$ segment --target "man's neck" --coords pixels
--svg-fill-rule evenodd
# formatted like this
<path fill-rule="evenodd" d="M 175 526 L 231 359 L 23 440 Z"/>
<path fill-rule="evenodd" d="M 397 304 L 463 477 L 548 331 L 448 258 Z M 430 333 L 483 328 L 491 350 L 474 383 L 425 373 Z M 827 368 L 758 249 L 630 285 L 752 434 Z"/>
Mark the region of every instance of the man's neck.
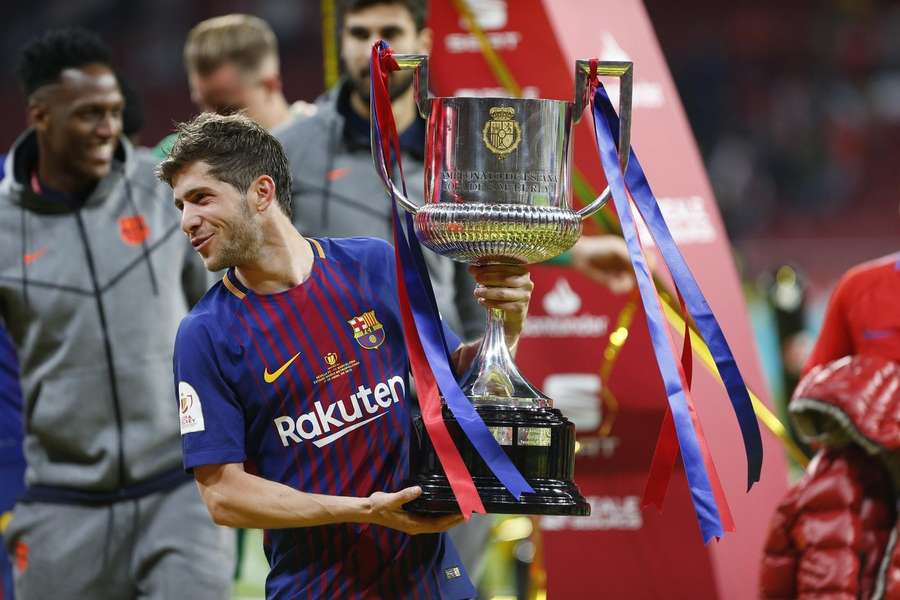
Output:
<path fill-rule="evenodd" d="M 393 100 L 391 103 L 398 134 L 404 132 L 414 121 L 416 117 L 416 106 L 414 96 L 414 90 L 412 86 L 399 97 Z M 350 102 L 352 110 L 360 116 L 366 119 L 370 119 L 370 110 L 369 103 L 363 99 L 354 91 L 351 93 Z"/>
<path fill-rule="evenodd" d="M 256 259 L 236 267 L 235 271 L 238 278 L 247 288 L 259 294 L 272 294 L 286 291 L 303 283 L 310 275 L 314 261 L 312 248 L 309 242 L 299 234 L 288 218 L 279 219 L 264 231 L 265 242 Z"/>
<path fill-rule="evenodd" d="M 83 178 L 74 176 L 57 167 L 56 165 L 46 152 L 40 152 L 37 167 L 37 171 L 40 182 L 45 186 L 55 191 L 67 194 L 82 194 L 88 191 L 96 182 L 87 181 Z"/>
<path fill-rule="evenodd" d="M 279 93 L 273 95 L 265 104 L 255 111 L 248 111 L 247 116 L 261 126 L 268 130 L 271 130 L 289 121 L 291 117 L 290 107 L 283 94 Z"/>

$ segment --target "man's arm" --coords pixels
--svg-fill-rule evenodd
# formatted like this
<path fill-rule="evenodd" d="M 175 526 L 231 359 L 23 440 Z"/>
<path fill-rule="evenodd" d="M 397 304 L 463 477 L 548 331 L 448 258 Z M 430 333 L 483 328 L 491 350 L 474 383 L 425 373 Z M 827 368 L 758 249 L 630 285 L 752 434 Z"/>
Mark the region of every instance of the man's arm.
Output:
<path fill-rule="evenodd" d="M 283 484 L 271 481 L 246 472 L 240 463 L 194 467 L 194 475 L 201 495 L 215 524 L 238 528 L 258 528 L 271 529 L 305 527 L 342 523 L 368 523 L 395 529 L 411 535 L 445 531 L 463 521 L 462 515 L 455 514 L 438 517 L 427 517 L 405 511 L 401 507 L 421 495 L 421 488 L 411 487 L 392 493 L 377 492 L 366 498 L 313 494 L 301 492 Z"/>
<path fill-rule="evenodd" d="M 803 369 L 803 374 L 807 373 L 814 367 L 856 353 L 848 320 L 844 297 L 847 292 L 846 277 L 838 285 L 829 301 L 820 334 L 808 359 Z"/>
<path fill-rule="evenodd" d="M 526 266 L 498 265 L 486 265 L 484 266 L 470 266 L 469 269 L 478 284 L 474 291 L 475 299 L 486 309 L 498 308 L 504 311 L 504 329 L 507 345 L 513 355 L 525 320 L 532 291 L 534 286 Z M 462 344 L 451 354 L 452 366 L 456 373 L 466 373 L 477 352 L 481 340 L 469 343 Z"/>

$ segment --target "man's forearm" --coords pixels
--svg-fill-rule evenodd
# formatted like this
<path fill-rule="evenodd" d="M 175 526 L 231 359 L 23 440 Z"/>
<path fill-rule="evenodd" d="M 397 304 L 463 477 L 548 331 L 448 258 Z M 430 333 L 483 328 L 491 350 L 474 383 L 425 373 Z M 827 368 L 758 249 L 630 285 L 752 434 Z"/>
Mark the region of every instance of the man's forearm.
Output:
<path fill-rule="evenodd" d="M 273 529 L 307 527 L 341 523 L 368 523 L 398 530 L 412 535 L 445 531 L 462 521 L 463 517 L 458 513 L 440 516 L 417 515 L 406 511 L 403 506 L 421 495 L 421 488 L 414 486 L 394 492 L 375 492 L 365 498 L 323 495 L 300 492 L 288 486 L 246 473 L 240 463 L 201 466 L 195 469 L 195 477 L 202 497 L 213 519 L 216 524 L 238 528 L 254 528 Z"/>
<path fill-rule="evenodd" d="M 371 509 L 369 500 L 365 498 L 320 495 L 301 492 L 282 484 L 264 479 L 246 472 L 238 465 L 225 465 L 218 471 L 197 479 L 201 494 L 213 519 L 217 524 L 238 528 L 260 528 L 269 529 L 307 527 L 346 522 L 367 522 L 367 516 Z"/>

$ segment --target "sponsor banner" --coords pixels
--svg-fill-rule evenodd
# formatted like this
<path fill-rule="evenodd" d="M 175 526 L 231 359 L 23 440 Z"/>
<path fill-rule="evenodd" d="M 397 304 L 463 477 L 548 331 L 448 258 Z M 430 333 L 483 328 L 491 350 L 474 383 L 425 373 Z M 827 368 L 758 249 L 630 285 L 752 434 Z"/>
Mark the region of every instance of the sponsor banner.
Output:
<path fill-rule="evenodd" d="M 738 426 L 721 385 L 695 360 L 693 391 L 703 426 L 735 518 L 738 531 L 707 547 L 702 546 L 682 470 L 675 472 L 663 515 L 651 510 L 641 513 L 640 528 L 612 528 L 611 523 L 626 522 L 631 499 L 641 495 L 665 406 L 665 397 L 649 344 L 644 315 L 638 310 L 609 381 L 599 380 L 602 355 L 626 299 L 614 296 L 569 270 L 543 266 L 532 269 L 536 289 L 516 360 L 525 374 L 577 423 L 580 448 L 575 478 L 600 515 L 576 527 L 567 520 L 546 522 L 544 537 L 549 597 L 579 597 L 596 576 L 596 589 L 606 597 L 659 598 L 676 586 L 686 597 L 755 599 L 760 556 L 768 520 L 787 483 L 784 455 L 775 437 L 764 432 L 765 459 L 762 480 L 749 495 L 745 493 L 745 465 Z M 635 66 L 632 140 L 674 236 L 721 323 L 749 386 L 766 403 L 768 399 L 739 282 L 719 213 L 675 88 L 643 5 L 635 0 L 467 0 L 477 22 L 527 97 L 573 100 L 574 59 L 631 60 Z M 472 33 L 466 30 L 451 2 L 432 2 L 431 24 L 436 34 L 430 67 L 433 90 L 440 95 L 507 96 L 490 69 Z M 575 165 L 598 191 L 605 186 L 587 117 L 575 128 Z M 615 419 L 608 435 L 600 435 L 598 428 L 614 412 Z M 614 80 L 604 81 L 615 104 L 619 93 Z M 652 248 L 649 234 L 641 237 Z"/>

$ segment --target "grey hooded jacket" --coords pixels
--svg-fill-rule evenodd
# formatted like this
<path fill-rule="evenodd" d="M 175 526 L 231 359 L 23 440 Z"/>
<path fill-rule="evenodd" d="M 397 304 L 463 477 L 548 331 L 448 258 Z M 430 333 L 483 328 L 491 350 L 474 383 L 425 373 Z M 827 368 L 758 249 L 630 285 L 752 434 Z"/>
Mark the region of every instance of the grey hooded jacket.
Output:
<path fill-rule="evenodd" d="M 327 237 L 343 237 L 362 236 L 377 237 L 393 243 L 390 200 L 373 166 L 367 133 L 353 131 L 344 116 L 349 110 L 349 85 L 345 84 L 333 90 L 317 102 L 317 112 L 311 116 L 299 116 L 287 125 L 273 132 L 282 144 L 289 159 L 293 185 L 292 207 L 294 224 L 303 235 Z M 446 323 L 466 341 L 480 337 L 484 328 L 485 312 L 473 298 L 474 280 L 463 265 L 424 249 L 425 256 L 440 312 Z M 422 149 L 410 153 L 408 146 L 403 156 L 403 167 L 411 200 L 420 205 L 423 201 L 423 174 Z M 420 142 L 424 148 L 424 133 Z"/>
<path fill-rule="evenodd" d="M 147 151 L 135 150 L 123 138 L 110 174 L 99 182 L 81 207 L 74 208 L 32 192 L 31 176 L 37 161 L 36 135 L 30 131 L 21 136 L 8 155 L 0 191 L 0 316 L 16 348 L 20 365 L 25 414 L 28 499 L 68 502 L 101 503 L 169 488 L 184 481 L 176 405 L 171 386 L 173 342 L 178 325 L 191 303 L 200 298 L 207 288 L 208 274 L 180 230 L 180 218 L 172 203 L 171 191 L 154 177 L 154 162 Z"/>

